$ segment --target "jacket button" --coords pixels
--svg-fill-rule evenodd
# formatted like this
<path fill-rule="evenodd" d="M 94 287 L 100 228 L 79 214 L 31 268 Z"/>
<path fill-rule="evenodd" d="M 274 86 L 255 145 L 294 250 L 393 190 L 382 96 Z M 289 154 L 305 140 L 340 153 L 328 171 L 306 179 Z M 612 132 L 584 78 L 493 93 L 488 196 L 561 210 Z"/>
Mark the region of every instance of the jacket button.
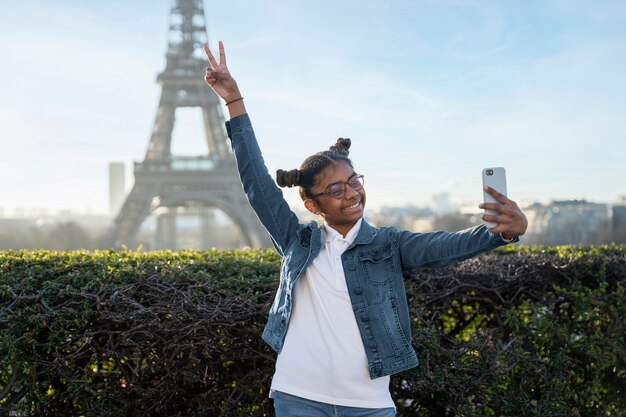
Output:
<path fill-rule="evenodd" d="M 356 270 L 356 266 L 352 263 L 348 265 L 348 270 L 352 271 Z"/>
<path fill-rule="evenodd" d="M 371 342 L 369 345 L 369 348 L 373 350 L 376 350 L 376 344 L 375 342 Z"/>
<path fill-rule="evenodd" d="M 357 295 L 361 295 L 362 293 L 362 292 L 361 288 L 355 288 L 354 293 Z"/>
<path fill-rule="evenodd" d="M 361 317 L 361 319 L 363 322 L 367 322 L 369 321 L 369 317 L 365 314 L 364 313 Z"/>

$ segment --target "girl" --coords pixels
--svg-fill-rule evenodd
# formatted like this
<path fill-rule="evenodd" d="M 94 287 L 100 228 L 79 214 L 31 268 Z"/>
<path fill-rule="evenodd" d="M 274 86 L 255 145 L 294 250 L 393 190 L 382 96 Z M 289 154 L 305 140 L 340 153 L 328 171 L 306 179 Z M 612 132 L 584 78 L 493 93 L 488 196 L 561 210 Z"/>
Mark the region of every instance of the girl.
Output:
<path fill-rule="evenodd" d="M 270 392 L 277 416 L 395 416 L 395 406 L 389 391 L 389 375 L 417 366 L 418 360 L 411 344 L 410 320 L 402 273 L 421 267 L 438 267 L 469 258 L 490 249 L 515 241 L 526 231 L 527 221 L 515 202 L 491 189 L 485 190 L 497 199 L 498 204 L 484 204 L 479 207 L 498 211 L 498 216 L 484 215 L 483 220 L 499 223 L 490 230 L 484 225 L 459 232 L 413 233 L 386 227 L 374 228 L 363 218 L 366 196 L 363 176 L 356 172 L 348 156 L 351 140 L 341 138 L 330 149 L 307 158 L 299 169 L 288 171 L 277 170 L 277 183 L 282 187 L 298 186 L 306 209 L 322 217 L 324 225 L 320 226 L 315 222 L 300 224 L 266 169 L 239 87 L 228 70 L 223 45 L 219 42 L 219 63 L 206 45 L 204 48 L 211 66 L 206 71 L 205 80 L 226 103 L 230 117 L 226 127 L 236 158 L 242 184 L 252 206 L 272 238 L 274 246 L 282 258 L 279 287 L 262 337 L 278 354 Z"/>

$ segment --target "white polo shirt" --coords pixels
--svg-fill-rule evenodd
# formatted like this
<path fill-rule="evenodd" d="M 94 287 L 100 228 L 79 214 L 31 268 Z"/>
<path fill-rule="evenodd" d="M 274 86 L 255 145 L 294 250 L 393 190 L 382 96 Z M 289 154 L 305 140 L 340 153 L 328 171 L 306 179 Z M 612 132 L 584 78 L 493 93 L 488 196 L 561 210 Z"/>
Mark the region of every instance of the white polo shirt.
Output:
<path fill-rule="evenodd" d="M 357 236 L 363 220 L 359 220 L 345 237 L 327 225 L 321 227 L 323 243 L 320 252 L 300 278 L 294 284 L 293 307 L 283 348 L 278 356 L 270 392 L 277 391 L 320 402 L 336 405 L 366 408 L 378 408 L 395 407 L 389 391 L 389 375 L 372 380 L 369 375 L 366 355 L 357 325 L 347 287 L 341 259 L 342 254 Z"/>

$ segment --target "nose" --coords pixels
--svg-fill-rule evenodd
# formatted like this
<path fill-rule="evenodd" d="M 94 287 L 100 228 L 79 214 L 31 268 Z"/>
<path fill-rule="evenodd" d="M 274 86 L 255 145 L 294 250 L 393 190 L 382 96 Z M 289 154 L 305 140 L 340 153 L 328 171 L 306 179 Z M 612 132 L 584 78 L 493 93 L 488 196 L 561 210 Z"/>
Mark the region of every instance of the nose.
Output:
<path fill-rule="evenodd" d="M 345 185 L 345 188 L 344 199 L 350 200 L 355 198 L 358 194 L 358 192 L 353 189 L 347 182 Z"/>

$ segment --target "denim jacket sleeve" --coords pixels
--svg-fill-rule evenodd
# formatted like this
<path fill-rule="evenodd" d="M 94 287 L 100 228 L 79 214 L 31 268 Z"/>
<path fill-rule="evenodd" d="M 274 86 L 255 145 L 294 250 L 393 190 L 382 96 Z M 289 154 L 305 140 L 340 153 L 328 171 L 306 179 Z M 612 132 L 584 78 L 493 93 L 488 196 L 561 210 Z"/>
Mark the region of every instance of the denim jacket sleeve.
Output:
<path fill-rule="evenodd" d="M 269 233 L 278 252 L 282 257 L 295 235 L 299 224 L 296 214 L 292 212 L 284 198 L 282 192 L 277 186 L 268 171 L 254 133 L 248 114 L 242 114 L 226 122 L 226 127 L 228 135 L 231 140 L 242 185 L 250 203 L 263 225 Z"/>
<path fill-rule="evenodd" d="M 494 248 L 518 241 L 517 237 L 511 242 L 505 242 L 500 235 L 491 233 L 485 225 L 480 225 L 472 228 L 456 232 L 448 232 L 440 231 L 428 233 L 415 233 L 404 231 L 397 233 L 403 270 L 410 270 L 422 267 L 441 267 L 467 259 Z"/>

